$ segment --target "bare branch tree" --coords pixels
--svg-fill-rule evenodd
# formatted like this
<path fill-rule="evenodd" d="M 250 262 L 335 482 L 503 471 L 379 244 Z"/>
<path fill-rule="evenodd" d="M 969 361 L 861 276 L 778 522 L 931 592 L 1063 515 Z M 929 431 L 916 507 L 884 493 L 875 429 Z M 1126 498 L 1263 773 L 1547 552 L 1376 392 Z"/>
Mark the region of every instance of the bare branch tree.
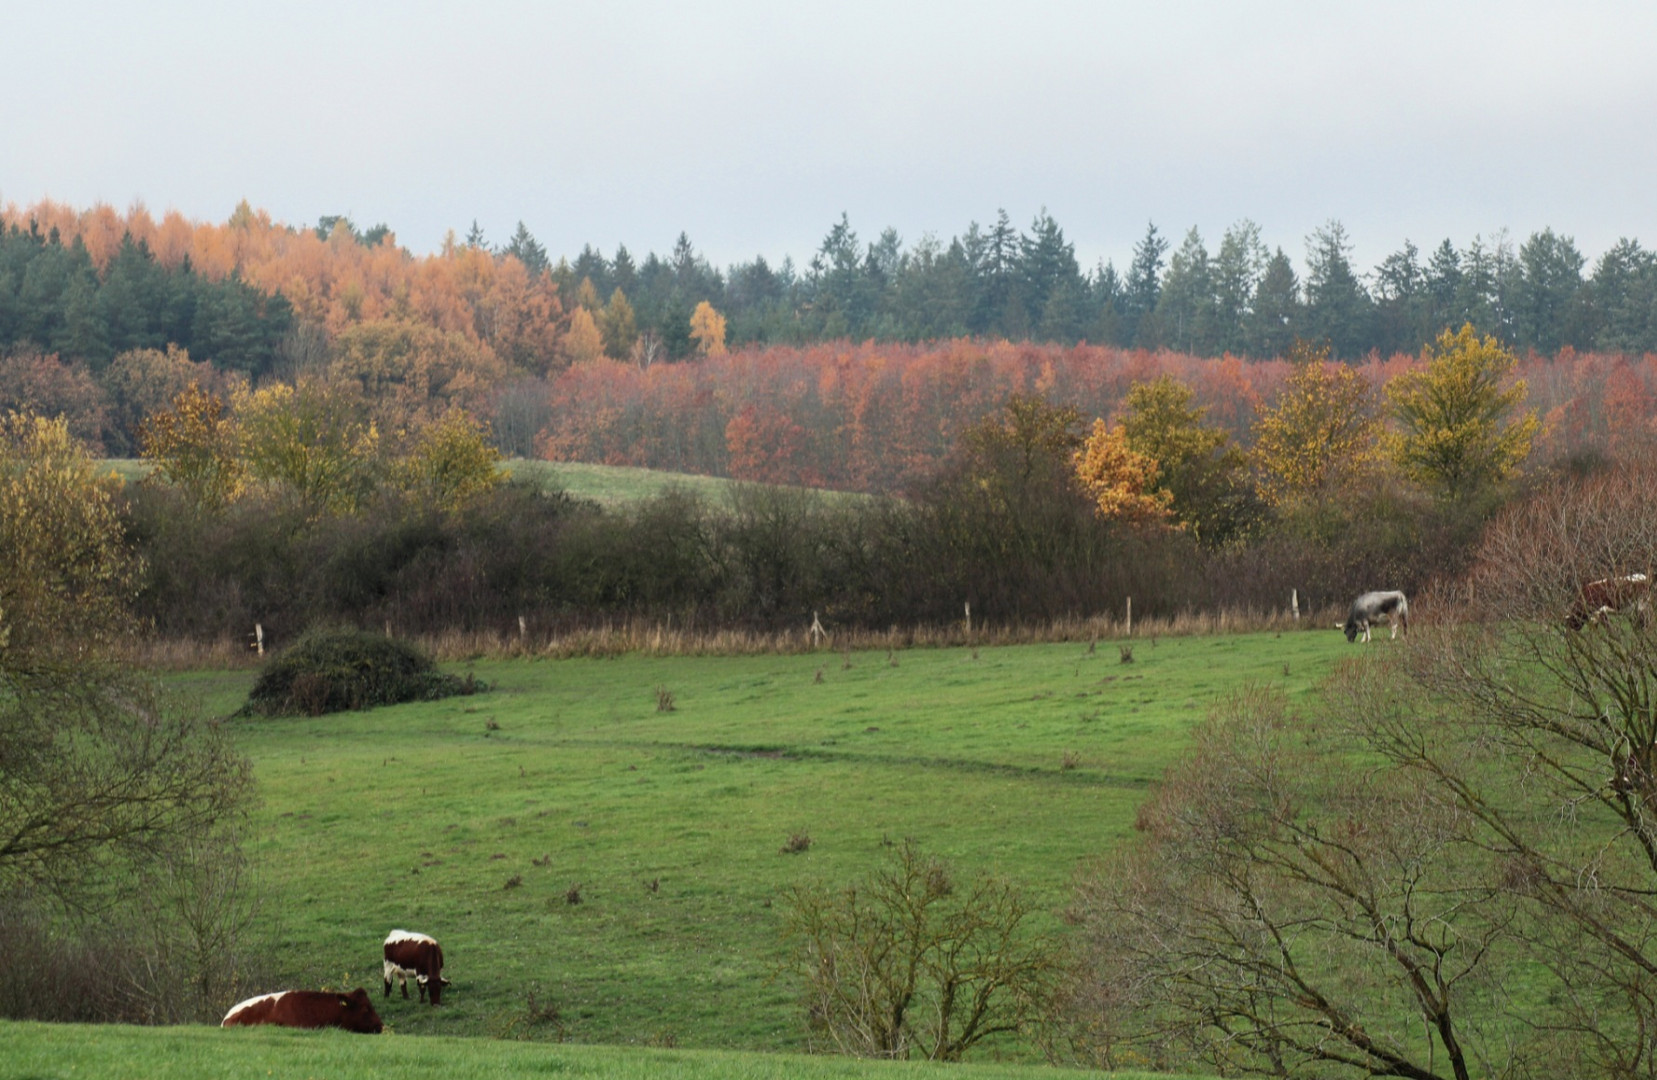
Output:
<path fill-rule="evenodd" d="M 1468 1078 L 1491 1051 L 1492 1041 L 1475 1020 L 1472 1001 L 1491 992 L 1485 971 L 1512 918 L 1500 892 L 1470 872 L 1485 856 L 1468 842 L 1469 818 L 1450 800 L 1435 797 L 1403 770 L 1356 767 L 1362 747 L 1293 715 L 1275 691 L 1241 691 L 1221 706 L 1139 816 L 1146 841 L 1083 878 L 1072 913 L 1088 949 L 1088 961 L 1067 993 L 1074 1043 L 1084 1057 L 1110 1067 L 1138 1064 L 1169 1068 L 1194 1055 L 1222 1071 Z"/>
<path fill-rule="evenodd" d="M 959 884 L 949 867 L 906 840 L 892 861 L 859 883 L 838 890 L 798 885 L 785 894 L 784 933 L 795 950 L 795 966 L 805 980 L 807 1016 L 814 1037 L 844 1054 L 904 1059 L 916 1053 L 933 1060 L 956 1060 L 989 1037 L 1026 1031 L 1042 1016 L 1058 964 L 1053 942 L 1029 929 L 1030 903 L 1009 882 L 985 876 Z"/>

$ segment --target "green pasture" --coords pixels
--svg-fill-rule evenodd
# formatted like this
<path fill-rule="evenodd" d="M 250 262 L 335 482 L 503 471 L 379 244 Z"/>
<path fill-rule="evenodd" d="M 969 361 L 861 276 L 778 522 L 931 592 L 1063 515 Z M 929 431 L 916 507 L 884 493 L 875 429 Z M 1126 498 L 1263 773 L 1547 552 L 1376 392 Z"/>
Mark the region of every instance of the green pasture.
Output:
<path fill-rule="evenodd" d="M 970 871 L 996 872 L 1020 881 L 1050 914 L 1063 907 L 1075 868 L 1129 836 L 1136 807 L 1215 698 L 1244 683 L 1271 683 L 1302 697 L 1350 647 L 1334 632 L 1139 639 L 1127 664 L 1114 643 L 912 650 L 882 653 L 478 662 L 470 669 L 496 686 L 488 695 L 309 719 L 231 720 L 236 739 L 254 760 L 262 798 L 250 846 L 266 893 L 258 925 L 265 988 L 380 986 L 380 942 L 393 927 L 433 933 L 445 946 L 452 985 L 441 1009 L 375 996 L 389 1025 L 404 1034 L 563 1036 L 578 1042 L 783 1051 L 805 1047 L 795 985 L 780 973 L 779 892 L 796 881 L 847 882 L 879 864 L 904 837 Z M 179 675 L 175 682 L 220 715 L 240 704 L 252 672 Z M 559 1025 L 530 1018 L 529 996 L 557 1007 Z M 783 854 L 782 845 L 801 831 L 813 841 L 805 853 Z"/>
<path fill-rule="evenodd" d="M 726 478 L 632 467 L 519 459 L 504 460 L 503 468 L 512 477 L 563 490 L 572 496 L 613 508 L 655 497 L 670 489 L 685 490 L 711 504 L 722 504 L 730 488 L 737 482 Z M 128 483 L 138 482 L 154 470 L 151 462 L 140 459 L 104 459 L 99 463 Z M 823 492 L 832 499 L 855 499 L 865 497 L 849 493 Z"/>
<path fill-rule="evenodd" d="M 511 459 L 503 463 L 507 472 L 516 479 L 533 480 L 562 490 L 573 496 L 613 507 L 652 498 L 670 489 L 686 491 L 713 505 L 722 505 L 729 490 L 740 482 L 721 477 L 663 471 L 644 468 L 521 459 Z M 833 500 L 853 500 L 867 497 L 857 494 L 813 490 Z"/>
<path fill-rule="evenodd" d="M 604 1080 L 1017 1080 L 1036 1080 L 1053 1072 L 1041 1066 L 1000 1064 L 932 1064 L 745 1052 L 545 1044 L 484 1039 L 368 1037 L 336 1031 L 307 1032 L 269 1028 L 220 1029 L 203 1026 L 149 1028 L 0 1022 L 0 1080 L 198 1080 L 319 1080 L 379 1076 L 408 1080 L 526 1080 L 556 1075 Z M 1112 1073 L 1117 1080 L 1145 1080 L 1150 1074 Z M 1066 1072 L 1078 1078 L 1105 1074 Z"/>

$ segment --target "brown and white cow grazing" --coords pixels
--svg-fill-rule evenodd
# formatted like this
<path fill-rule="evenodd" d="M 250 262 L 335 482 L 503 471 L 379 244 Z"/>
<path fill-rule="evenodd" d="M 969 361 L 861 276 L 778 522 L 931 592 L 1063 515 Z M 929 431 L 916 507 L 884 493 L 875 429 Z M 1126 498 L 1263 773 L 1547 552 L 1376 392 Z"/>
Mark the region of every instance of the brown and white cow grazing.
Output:
<path fill-rule="evenodd" d="M 224 1017 L 221 1027 L 269 1024 L 300 1028 L 339 1027 L 352 1032 L 377 1034 L 383 1032 L 383 1024 L 364 989 L 359 987 L 348 994 L 322 991 L 284 991 L 251 998 L 234 1006 Z"/>
<path fill-rule="evenodd" d="M 411 975 L 416 978 L 420 1001 L 425 1001 L 429 989 L 431 1005 L 440 1005 L 442 988 L 450 983 L 441 974 L 444 959 L 441 947 L 434 939 L 426 935 L 398 929 L 391 932 L 384 941 L 384 994 L 389 998 L 394 975 L 400 980 L 403 998 L 408 999 L 407 981 Z"/>
<path fill-rule="evenodd" d="M 1651 579 L 1645 573 L 1631 573 L 1585 582 L 1579 587 L 1578 594 L 1566 616 L 1566 626 L 1573 630 L 1581 630 L 1584 626 L 1601 621 L 1607 616 L 1623 610 L 1645 611 L 1649 604 Z"/>

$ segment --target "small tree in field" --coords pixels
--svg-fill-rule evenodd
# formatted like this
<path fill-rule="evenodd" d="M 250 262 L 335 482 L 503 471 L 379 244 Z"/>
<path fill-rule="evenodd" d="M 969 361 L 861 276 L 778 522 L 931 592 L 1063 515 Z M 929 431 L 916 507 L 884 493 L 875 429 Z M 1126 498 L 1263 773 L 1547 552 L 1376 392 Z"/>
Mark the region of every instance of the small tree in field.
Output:
<path fill-rule="evenodd" d="M 813 1035 L 840 1052 L 866 1057 L 905 1058 L 917 1054 L 931 1060 L 956 1060 L 991 1035 L 1020 1032 L 1042 1016 L 1059 961 L 1053 944 L 1025 926 L 1034 908 L 1010 883 L 988 877 L 958 882 L 950 867 L 906 841 L 889 863 L 859 882 L 839 890 L 798 885 L 785 894 L 784 934 L 795 948 L 794 965 L 805 979 L 807 1012 Z"/>
<path fill-rule="evenodd" d="M 1502 384 L 1515 367 L 1515 358 L 1492 337 L 1480 338 L 1469 323 L 1458 332 L 1445 331 L 1424 350 L 1427 367 L 1396 376 L 1386 387 L 1387 403 L 1403 430 L 1394 441 L 1393 456 L 1407 477 L 1454 500 L 1513 477 L 1529 452 L 1540 425 L 1534 409 L 1512 415 L 1526 397 L 1526 383 L 1521 379 L 1504 388 Z"/>

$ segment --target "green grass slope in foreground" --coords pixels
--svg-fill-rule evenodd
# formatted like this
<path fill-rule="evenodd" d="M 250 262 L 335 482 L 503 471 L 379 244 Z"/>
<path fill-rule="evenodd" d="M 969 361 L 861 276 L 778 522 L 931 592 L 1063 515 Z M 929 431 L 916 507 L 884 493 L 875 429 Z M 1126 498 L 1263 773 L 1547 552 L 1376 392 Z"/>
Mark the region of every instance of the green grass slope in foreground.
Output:
<path fill-rule="evenodd" d="M 552 1034 L 528 1023 L 528 997 L 557 1004 L 564 1032 L 573 1041 L 777 1050 L 804 1048 L 797 987 L 779 969 L 779 890 L 797 881 L 848 882 L 878 865 L 905 836 L 967 871 L 996 871 L 1024 883 L 1055 928 L 1076 866 L 1129 836 L 1136 807 L 1216 697 L 1246 682 L 1275 684 L 1300 697 L 1350 645 L 1329 631 L 1137 640 L 1132 663 L 1121 663 L 1115 643 L 914 650 L 894 654 L 818 655 L 499 662 L 474 665 L 495 689 L 486 695 L 315 718 L 232 721 L 238 742 L 253 758 L 263 800 L 250 846 L 266 885 L 258 929 L 270 988 L 368 986 L 387 1022 L 405 1034 Z M 380 941 L 394 927 L 432 933 L 444 944 L 452 984 L 439 1010 L 380 996 Z M 239 705 L 251 673 L 179 676 L 221 714 Z M 803 831 L 813 842 L 802 854 L 782 854 L 784 842 Z M 673 711 L 658 711 L 659 691 L 672 696 Z"/>
<path fill-rule="evenodd" d="M 1055 1074 L 1045 1067 L 990 1064 L 931 1064 L 756 1053 L 538 1044 L 481 1039 L 369 1037 L 334 1031 L 306 1032 L 269 1028 L 220 1029 L 208 1027 L 141 1028 L 0 1022 L 0 1080 L 318 1080 L 365 1077 L 394 1077 L 398 1080 L 508 1080 L 555 1075 L 610 1080 L 1015 1080 L 1038 1080 Z M 1118 1080 L 1138 1080 L 1151 1074 L 1111 1073 Z M 1082 1078 L 1107 1074 L 1066 1071 L 1062 1076 Z"/>

